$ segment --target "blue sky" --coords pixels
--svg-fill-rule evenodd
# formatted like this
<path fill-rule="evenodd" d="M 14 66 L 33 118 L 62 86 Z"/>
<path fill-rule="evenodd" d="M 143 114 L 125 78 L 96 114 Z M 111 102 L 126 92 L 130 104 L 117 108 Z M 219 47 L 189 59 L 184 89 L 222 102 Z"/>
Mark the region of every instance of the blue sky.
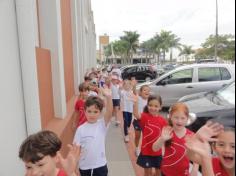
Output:
<path fill-rule="evenodd" d="M 92 9 L 94 12 L 94 17 L 96 28 L 96 32 L 97 36 L 107 33 L 111 38 L 111 40 L 116 40 L 123 35 L 123 30 L 132 31 L 137 31 L 141 35 L 140 40 L 141 42 L 149 39 L 154 36 L 156 32 L 160 32 L 162 30 L 169 30 L 181 38 L 181 43 L 191 45 L 195 48 L 199 47 L 209 35 L 215 33 L 215 4 L 216 0 L 92 0 Z M 218 0 L 219 6 L 219 34 L 235 34 L 235 0 Z"/>

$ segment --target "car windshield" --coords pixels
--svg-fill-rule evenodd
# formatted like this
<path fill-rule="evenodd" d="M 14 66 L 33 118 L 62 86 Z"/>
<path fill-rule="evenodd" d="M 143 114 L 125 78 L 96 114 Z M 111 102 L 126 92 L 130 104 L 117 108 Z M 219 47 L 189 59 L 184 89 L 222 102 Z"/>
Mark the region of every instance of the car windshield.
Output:
<path fill-rule="evenodd" d="M 228 86 L 224 89 L 221 90 L 217 92 L 217 96 L 218 95 L 229 102 L 230 103 L 234 105 L 235 105 L 235 83 L 232 83 L 232 84 Z"/>

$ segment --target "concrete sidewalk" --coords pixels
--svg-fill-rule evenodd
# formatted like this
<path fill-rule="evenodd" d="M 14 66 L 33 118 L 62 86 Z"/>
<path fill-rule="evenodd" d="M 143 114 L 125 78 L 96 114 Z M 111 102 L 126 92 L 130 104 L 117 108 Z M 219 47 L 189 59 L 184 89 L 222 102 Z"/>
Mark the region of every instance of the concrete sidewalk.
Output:
<path fill-rule="evenodd" d="M 127 151 L 126 145 L 125 145 L 123 136 L 120 127 L 115 127 L 115 126 L 112 122 L 111 124 L 107 135 L 106 144 L 106 148 L 107 156 L 109 171 L 109 176 L 135 176 L 134 170 Z"/>

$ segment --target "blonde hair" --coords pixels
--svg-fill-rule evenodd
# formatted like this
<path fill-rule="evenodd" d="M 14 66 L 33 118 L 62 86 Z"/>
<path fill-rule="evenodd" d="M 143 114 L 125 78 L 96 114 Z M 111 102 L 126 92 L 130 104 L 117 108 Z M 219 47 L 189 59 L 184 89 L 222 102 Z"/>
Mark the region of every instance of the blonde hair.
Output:
<path fill-rule="evenodd" d="M 184 112 L 184 113 L 188 118 L 190 114 L 189 109 L 186 104 L 182 103 L 177 103 L 175 104 L 170 108 L 169 113 L 170 117 L 176 112 L 180 112 L 178 111 Z"/>

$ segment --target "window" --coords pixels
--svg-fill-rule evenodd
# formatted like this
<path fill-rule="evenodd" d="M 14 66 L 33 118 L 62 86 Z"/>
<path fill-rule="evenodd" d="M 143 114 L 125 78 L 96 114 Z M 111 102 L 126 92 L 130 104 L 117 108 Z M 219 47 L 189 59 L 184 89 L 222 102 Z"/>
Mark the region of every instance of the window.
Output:
<path fill-rule="evenodd" d="M 163 80 L 162 80 L 160 84 L 177 84 L 192 83 L 193 75 L 193 69 L 186 69 L 188 70 L 183 70 L 172 74 L 168 76 L 168 77 Z"/>
<path fill-rule="evenodd" d="M 199 76 L 199 82 L 217 81 L 220 81 L 221 79 L 221 73 L 219 68 L 213 68 L 215 67 L 210 68 L 210 67 L 208 68 L 199 68 L 198 74 Z"/>
<path fill-rule="evenodd" d="M 220 68 L 222 80 L 230 80 L 231 79 L 231 75 L 228 70 L 229 69 L 223 67 L 221 68 Z"/>
<path fill-rule="evenodd" d="M 132 68 L 128 68 L 126 71 L 127 73 L 131 73 L 136 72 L 136 67 L 130 67 Z"/>
<path fill-rule="evenodd" d="M 141 72 L 145 71 L 144 68 L 145 67 L 140 66 L 137 68 L 137 72 Z"/>

